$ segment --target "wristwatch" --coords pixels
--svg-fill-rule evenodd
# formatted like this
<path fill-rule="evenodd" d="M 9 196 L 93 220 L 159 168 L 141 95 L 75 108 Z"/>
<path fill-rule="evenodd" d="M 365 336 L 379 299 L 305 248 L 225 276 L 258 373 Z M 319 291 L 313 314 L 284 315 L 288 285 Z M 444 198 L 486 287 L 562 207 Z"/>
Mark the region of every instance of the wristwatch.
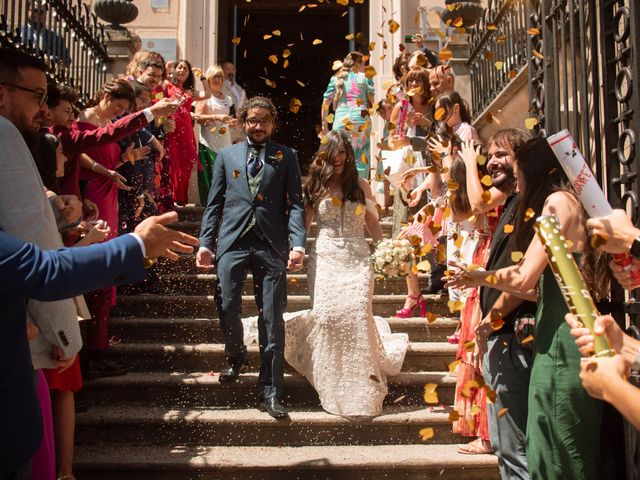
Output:
<path fill-rule="evenodd" d="M 636 258 L 640 258 L 640 237 L 638 237 L 633 240 L 630 250 L 631 255 Z"/>

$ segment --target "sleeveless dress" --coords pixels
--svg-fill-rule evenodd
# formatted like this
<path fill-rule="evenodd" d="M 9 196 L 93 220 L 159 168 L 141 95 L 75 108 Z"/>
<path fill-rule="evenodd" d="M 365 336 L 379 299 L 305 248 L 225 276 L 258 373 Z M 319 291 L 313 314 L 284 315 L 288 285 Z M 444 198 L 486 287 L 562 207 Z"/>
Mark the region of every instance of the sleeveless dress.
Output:
<path fill-rule="evenodd" d="M 307 311 L 285 314 L 285 360 L 308 380 L 317 391 L 323 408 L 330 413 L 347 417 L 377 416 L 381 413 L 384 399 L 387 394 L 387 377 L 400 373 L 408 345 L 408 337 L 405 333 L 392 334 L 386 320 L 373 316 L 372 305 L 374 278 L 369 255 L 369 246 L 364 234 L 365 211 L 363 204 L 347 201 L 337 207 L 332 199 L 324 198 L 316 208 L 316 220 L 318 224 L 318 236 L 309 256 L 308 279 L 313 309 Z M 249 319 L 250 324 L 255 325 L 255 319 Z"/>
<path fill-rule="evenodd" d="M 230 146 L 232 143 L 231 135 L 229 126 L 218 121 L 213 124 L 205 125 L 200 125 L 200 132 L 198 150 L 199 163 L 198 166 L 198 188 L 201 205 L 206 205 L 212 178 L 212 171 L 215 160 L 220 149 Z M 226 96 L 222 99 L 212 96 L 206 100 L 209 110 L 208 114 L 218 114 L 229 115 L 233 102 L 230 96 Z"/>
<path fill-rule="evenodd" d="M 334 113 L 334 121 L 332 125 L 332 130 L 338 130 L 347 129 L 351 136 L 358 173 L 362 178 L 369 179 L 371 154 L 370 149 L 371 122 L 368 112 L 368 98 L 374 95 L 374 85 L 372 80 L 366 77 L 364 73 L 349 72 L 344 82 L 344 92 L 338 103 Z M 336 90 L 336 77 L 332 76 L 323 97 L 325 100 L 332 101 Z"/>
<path fill-rule="evenodd" d="M 581 356 L 563 316 L 569 312 L 551 269 L 547 266 L 540 280 L 540 297 L 536 314 L 535 339 L 535 352 L 529 387 L 529 409 L 527 423 L 527 460 L 531 478 L 535 480 L 598 479 L 600 466 L 600 431 L 602 412 L 602 402 L 589 396 L 583 387 L 579 377 Z"/>

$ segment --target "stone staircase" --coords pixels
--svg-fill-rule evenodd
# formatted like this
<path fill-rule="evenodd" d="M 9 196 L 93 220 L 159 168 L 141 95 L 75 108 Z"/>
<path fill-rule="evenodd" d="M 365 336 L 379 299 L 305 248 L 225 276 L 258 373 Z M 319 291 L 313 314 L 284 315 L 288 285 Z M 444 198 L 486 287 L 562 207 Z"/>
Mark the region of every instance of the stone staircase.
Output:
<path fill-rule="evenodd" d="M 123 341 L 110 349 L 110 356 L 131 368 L 126 376 L 89 380 L 80 396 L 93 404 L 89 411 L 77 415 L 76 452 L 77 479 L 111 479 L 322 480 L 494 479 L 498 478 L 497 461 L 492 455 L 467 456 L 456 453 L 456 447 L 467 440 L 452 433 L 448 415 L 454 397 L 455 377 L 448 372 L 448 364 L 454 360 L 456 348 L 445 341 L 454 330 L 458 320 L 448 317 L 447 296 L 430 296 L 428 309 L 440 317 L 429 325 L 424 318 L 400 319 L 391 317 L 404 300 L 404 279 L 393 279 L 375 284 L 374 313 L 388 318 L 393 332 L 407 332 L 411 341 L 401 375 L 389 379 L 389 392 L 383 414 L 370 421 L 354 422 L 325 413 L 319 406 L 318 396 L 305 379 L 289 368 L 286 373 L 284 402 L 291 410 L 290 421 L 277 421 L 258 410 L 257 369 L 259 362 L 257 347 L 249 348 L 250 371 L 233 384 L 219 384 L 217 374 L 224 364 L 223 344 L 212 297 L 215 275 L 197 273 L 193 257 L 183 257 L 176 263 L 162 262 L 158 267 L 163 294 L 140 294 L 130 287 L 120 288 L 111 324 L 113 333 Z M 288 276 L 289 311 L 310 307 L 305 271 Z M 203 210 L 185 207 L 180 212 L 182 222 L 176 227 L 195 234 Z M 427 408 L 422 398 L 424 384 L 435 382 L 442 407 Z M 256 314 L 250 279 L 244 297 L 244 315 Z M 435 436 L 423 443 L 418 431 L 431 426 Z"/>

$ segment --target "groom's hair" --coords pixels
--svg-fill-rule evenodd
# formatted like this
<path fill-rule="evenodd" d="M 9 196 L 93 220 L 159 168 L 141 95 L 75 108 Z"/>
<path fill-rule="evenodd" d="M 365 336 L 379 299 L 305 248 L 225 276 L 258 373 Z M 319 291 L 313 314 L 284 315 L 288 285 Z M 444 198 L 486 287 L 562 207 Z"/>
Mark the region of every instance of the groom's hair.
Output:
<path fill-rule="evenodd" d="M 277 119 L 278 113 L 275 106 L 271 100 L 265 97 L 256 96 L 249 99 L 242 104 L 239 109 L 237 113 L 237 117 L 243 125 L 247 118 L 248 110 L 254 108 L 261 108 L 269 110 L 272 120 L 275 126 Z"/>

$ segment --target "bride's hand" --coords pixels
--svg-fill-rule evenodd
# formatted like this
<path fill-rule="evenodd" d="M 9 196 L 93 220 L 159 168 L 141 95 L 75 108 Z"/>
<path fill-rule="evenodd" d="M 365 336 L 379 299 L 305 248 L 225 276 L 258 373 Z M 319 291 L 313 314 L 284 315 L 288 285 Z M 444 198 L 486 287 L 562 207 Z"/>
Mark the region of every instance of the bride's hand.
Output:
<path fill-rule="evenodd" d="M 303 266 L 304 256 L 303 252 L 291 250 L 289 254 L 289 258 L 287 267 L 290 271 L 295 272 L 302 270 Z"/>

